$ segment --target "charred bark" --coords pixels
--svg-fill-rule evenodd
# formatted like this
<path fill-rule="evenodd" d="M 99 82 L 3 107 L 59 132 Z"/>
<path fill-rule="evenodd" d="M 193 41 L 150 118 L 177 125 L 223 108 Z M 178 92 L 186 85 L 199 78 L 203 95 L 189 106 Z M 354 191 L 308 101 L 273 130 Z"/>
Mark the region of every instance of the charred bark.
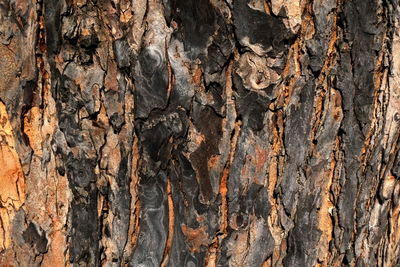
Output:
<path fill-rule="evenodd" d="M 400 266 L 400 139 L 400 5 L 394 0 L 314 0 L 59 0 L 2 0 L 0 6 L 0 266 L 385 266 Z"/>

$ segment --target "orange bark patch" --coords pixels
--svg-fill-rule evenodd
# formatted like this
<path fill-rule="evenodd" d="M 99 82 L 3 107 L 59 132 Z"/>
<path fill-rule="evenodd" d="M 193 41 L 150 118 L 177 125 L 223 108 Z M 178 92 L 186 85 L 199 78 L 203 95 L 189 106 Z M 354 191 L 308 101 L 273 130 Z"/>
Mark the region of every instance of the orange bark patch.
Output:
<path fill-rule="evenodd" d="M 213 157 L 212 155 L 208 161 L 208 169 L 210 170 L 214 168 L 215 168 L 215 167 L 217 164 L 220 157 L 219 155 L 213 155 Z"/>
<path fill-rule="evenodd" d="M 261 172 L 262 169 L 265 163 L 267 158 L 267 154 L 266 150 L 261 148 L 262 147 L 257 146 L 255 147 L 256 157 L 256 171 L 257 173 Z"/>
<path fill-rule="evenodd" d="M 138 139 L 135 135 L 134 142 L 132 148 L 132 157 L 131 162 L 132 166 L 131 175 L 130 189 L 131 199 L 131 203 L 132 211 L 130 217 L 128 233 L 128 238 L 126 246 L 125 245 L 124 255 L 130 255 L 132 252 L 137 242 L 140 229 L 139 219 L 140 205 L 140 201 L 138 197 L 137 184 L 138 186 L 138 166 L 139 152 Z"/>
<path fill-rule="evenodd" d="M 168 235 L 164 252 L 163 259 L 161 265 L 162 267 L 167 266 L 169 261 L 171 249 L 173 244 L 174 228 L 175 221 L 174 206 L 172 194 L 172 191 L 170 179 L 168 179 L 167 182 L 168 203 Z"/>
<path fill-rule="evenodd" d="M 327 264 L 329 259 L 330 253 L 329 248 L 329 244 L 332 239 L 333 235 L 333 220 L 331 216 L 331 212 L 334 207 L 330 197 L 331 193 L 331 188 L 334 178 L 335 174 L 335 170 L 337 162 L 335 158 L 335 152 L 331 155 L 332 159 L 330 163 L 329 169 L 325 171 L 324 176 L 327 179 L 324 179 L 323 189 L 321 198 L 321 205 L 318 214 L 318 227 L 321 231 L 321 235 L 319 243 L 319 250 L 318 257 L 319 261 L 323 264 Z M 336 151 L 339 149 L 340 142 L 338 137 L 336 137 L 335 151 Z"/>
<path fill-rule="evenodd" d="M 21 207 L 25 200 L 25 183 L 22 168 L 15 147 L 14 138 L 12 128 L 8 118 L 5 105 L 0 101 L 0 203 L 0 251 L 8 248 L 11 244 L 11 225 L 15 212 Z"/>
<path fill-rule="evenodd" d="M 117 73 L 117 66 L 115 62 L 116 61 L 109 60 L 108 63 L 107 75 L 106 75 L 104 84 L 106 89 L 110 89 L 116 92 L 118 92 L 119 86 L 118 88 Z"/>
<path fill-rule="evenodd" d="M 15 264 L 16 262 L 15 252 L 13 250 L 9 249 L 1 253 L 0 262 L 0 266 L 5 267 L 12 267 L 19 266 Z"/>
<path fill-rule="evenodd" d="M 207 227 L 206 226 L 202 226 L 198 228 L 194 229 L 189 227 L 185 225 L 181 225 L 181 229 L 186 238 L 186 239 L 189 243 L 192 252 L 197 252 L 201 249 L 200 248 L 202 245 L 207 246 L 208 244 L 208 235 L 206 232 Z"/>
<path fill-rule="evenodd" d="M 196 69 L 192 77 L 193 79 L 193 83 L 199 86 L 201 85 L 202 70 L 200 67 Z"/>
<path fill-rule="evenodd" d="M 205 221 L 205 217 L 203 216 L 197 216 L 196 219 L 196 221 L 200 223 Z"/>
<path fill-rule="evenodd" d="M 331 89 L 331 98 L 333 102 L 333 106 L 332 111 L 334 120 L 337 121 L 341 121 L 342 117 L 342 99 L 341 95 L 337 90 L 333 89 Z"/>
<path fill-rule="evenodd" d="M 0 44 L 0 91 L 6 90 L 10 87 L 10 83 L 14 78 L 15 80 L 15 75 L 17 71 L 17 66 L 14 52 L 12 50 L 15 46 L 15 42 L 13 41 L 7 46 Z"/>
<path fill-rule="evenodd" d="M 42 154 L 41 150 L 42 150 L 41 140 L 42 140 L 40 131 L 41 127 L 41 117 L 42 117 L 40 109 L 37 107 L 32 107 L 25 116 L 24 119 L 24 132 L 28 138 L 30 147 L 34 150 L 37 155 L 41 156 Z"/>
<path fill-rule="evenodd" d="M 270 15 L 271 13 L 271 9 L 267 1 L 263 1 L 264 10 L 266 14 Z"/>
<path fill-rule="evenodd" d="M 128 10 L 124 12 L 120 15 L 120 20 L 122 23 L 126 23 L 130 21 L 133 16 L 133 14 L 131 10 Z"/>
<path fill-rule="evenodd" d="M 44 259 L 42 265 L 45 267 L 60 266 L 64 266 L 66 261 L 64 255 L 65 255 L 66 245 L 67 244 L 66 235 L 61 231 L 55 231 L 50 234 L 51 243 L 51 247 L 50 245 L 49 250 Z"/>

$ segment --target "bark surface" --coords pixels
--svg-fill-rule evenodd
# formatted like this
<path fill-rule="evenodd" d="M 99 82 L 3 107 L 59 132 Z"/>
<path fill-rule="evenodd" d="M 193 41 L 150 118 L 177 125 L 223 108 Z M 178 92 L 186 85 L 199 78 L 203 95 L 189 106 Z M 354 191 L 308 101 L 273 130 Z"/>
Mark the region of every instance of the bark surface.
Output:
<path fill-rule="evenodd" d="M 400 266 L 400 5 L 394 0 L 68 0 L 0 0 L 0 266 L 356 266 Z"/>

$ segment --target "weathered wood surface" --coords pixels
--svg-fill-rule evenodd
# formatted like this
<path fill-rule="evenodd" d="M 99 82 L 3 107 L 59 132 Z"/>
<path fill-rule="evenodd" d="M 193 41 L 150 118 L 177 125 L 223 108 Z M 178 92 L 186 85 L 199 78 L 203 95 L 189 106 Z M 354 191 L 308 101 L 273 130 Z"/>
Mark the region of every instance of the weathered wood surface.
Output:
<path fill-rule="evenodd" d="M 396 0 L 60 0 L 0 0 L 0 266 L 348 266 L 400 266 L 400 154 L 400 6 Z"/>

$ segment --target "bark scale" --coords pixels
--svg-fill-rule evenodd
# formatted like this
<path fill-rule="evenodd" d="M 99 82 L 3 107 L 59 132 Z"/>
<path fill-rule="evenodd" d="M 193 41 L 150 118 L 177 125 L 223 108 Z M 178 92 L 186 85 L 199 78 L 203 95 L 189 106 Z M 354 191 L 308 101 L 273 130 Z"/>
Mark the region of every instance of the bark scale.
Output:
<path fill-rule="evenodd" d="M 395 0 L 184 0 L 2 0 L 0 7 L 0 266 L 351 266 L 396 266 L 400 264 L 400 157 L 399 153 L 400 97 L 400 5 Z"/>

